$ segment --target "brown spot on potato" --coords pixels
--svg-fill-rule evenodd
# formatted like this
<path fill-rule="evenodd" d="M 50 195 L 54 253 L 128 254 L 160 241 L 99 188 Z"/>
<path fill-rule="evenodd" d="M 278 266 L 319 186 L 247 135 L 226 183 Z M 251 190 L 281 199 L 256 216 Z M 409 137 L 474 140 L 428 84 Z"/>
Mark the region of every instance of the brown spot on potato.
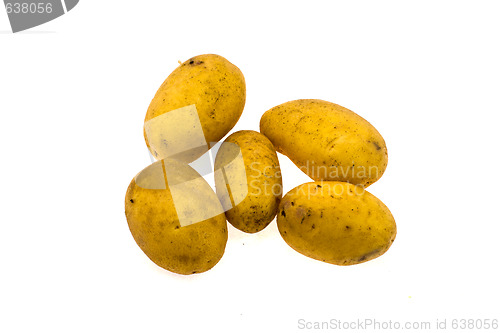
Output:
<path fill-rule="evenodd" d="M 192 58 L 189 62 L 189 65 L 193 65 L 197 66 L 195 65 L 200 65 L 204 63 L 203 61 L 197 60 L 199 61 L 194 61 Z"/>
<path fill-rule="evenodd" d="M 376 249 L 372 251 L 361 256 L 357 261 L 360 262 L 364 261 L 368 259 L 370 259 L 381 251 L 381 249 Z"/>

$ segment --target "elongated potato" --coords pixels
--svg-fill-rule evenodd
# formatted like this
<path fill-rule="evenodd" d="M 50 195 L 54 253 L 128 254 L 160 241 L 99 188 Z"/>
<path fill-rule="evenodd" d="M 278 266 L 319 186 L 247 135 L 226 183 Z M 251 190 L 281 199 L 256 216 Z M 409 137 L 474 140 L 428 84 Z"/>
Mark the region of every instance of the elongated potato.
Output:
<path fill-rule="evenodd" d="M 298 186 L 285 195 L 280 204 L 277 221 L 279 232 L 288 245 L 303 255 L 322 261 L 338 265 L 351 265 L 361 263 L 375 258 L 386 252 L 392 244 L 396 236 L 397 230 L 394 219 L 388 208 L 381 201 L 361 187 L 342 182 L 312 182 Z"/>
<path fill-rule="evenodd" d="M 217 154 L 215 162 L 215 183 L 218 196 L 226 212 L 227 220 L 235 227 L 247 233 L 253 233 L 263 230 L 275 217 L 282 194 L 282 178 L 278 158 L 273 145 L 265 136 L 257 132 L 244 130 L 234 133 L 227 138 L 221 146 Z"/>
<path fill-rule="evenodd" d="M 158 90 L 150 104 L 145 118 L 144 133 L 146 144 L 155 158 L 174 158 L 187 163 L 192 162 L 210 149 L 212 145 L 222 139 L 233 127 L 241 116 L 245 104 L 246 94 L 246 89 L 244 77 L 240 69 L 221 56 L 211 54 L 207 54 L 194 57 L 183 63 L 172 72 Z"/>
<path fill-rule="evenodd" d="M 382 175 L 387 167 L 388 157 L 385 141 L 375 128 L 367 121 L 353 112 L 339 105 L 321 100 L 306 99 L 288 102 L 275 107 L 263 114 L 260 123 L 260 131 L 269 138 L 279 152 L 287 156 L 304 172 L 314 180 L 341 181 L 348 182 L 358 185 L 368 186 L 378 180 Z"/>
<path fill-rule="evenodd" d="M 224 252 L 228 236 L 226 220 L 221 206 L 215 193 L 200 175 L 189 166 L 174 160 L 160 160 L 147 167 L 134 178 L 128 188 L 125 200 L 125 212 L 130 230 L 137 244 L 150 259 L 159 266 L 170 271 L 181 274 L 191 274 L 203 272 L 212 268 L 221 258 Z"/>

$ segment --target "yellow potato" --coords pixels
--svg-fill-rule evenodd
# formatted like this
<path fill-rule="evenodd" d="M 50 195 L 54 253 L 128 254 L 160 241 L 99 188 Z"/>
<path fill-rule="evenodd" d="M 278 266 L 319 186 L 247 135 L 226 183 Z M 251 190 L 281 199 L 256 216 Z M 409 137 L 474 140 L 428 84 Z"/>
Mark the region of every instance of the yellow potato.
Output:
<path fill-rule="evenodd" d="M 144 128 L 144 134 L 147 146 L 156 159 L 173 158 L 189 163 L 193 161 L 210 149 L 212 145 L 222 139 L 233 127 L 241 116 L 245 104 L 246 94 L 246 89 L 244 77 L 240 69 L 221 56 L 211 54 L 207 54 L 194 57 L 183 63 L 172 72 L 161 86 L 151 102 L 146 114 Z"/>
<path fill-rule="evenodd" d="M 226 212 L 226 218 L 233 226 L 247 233 L 253 233 L 263 230 L 275 217 L 282 194 L 282 181 L 278 158 L 272 143 L 263 135 L 254 131 L 239 131 L 229 136 L 220 147 L 215 160 L 215 183 L 218 196 Z"/>
<path fill-rule="evenodd" d="M 384 172 L 387 166 L 388 158 L 386 145 L 384 139 L 370 123 L 355 113 L 339 105 L 320 100 L 307 99 L 288 102 L 275 107 L 263 114 L 260 123 L 260 131 L 269 138 L 279 152 L 287 156 L 304 172 L 314 180 L 339 181 L 349 182 L 357 185 L 368 186 L 378 180 Z"/>
<path fill-rule="evenodd" d="M 285 195 L 280 204 L 277 220 L 278 229 L 284 240 L 296 251 L 311 258 L 338 265 L 351 265 L 361 263 L 375 258 L 386 252 L 392 244 L 396 236 L 397 230 L 394 219 L 388 208 L 377 198 L 359 186 L 341 182 L 312 182 L 298 186 Z"/>
<path fill-rule="evenodd" d="M 170 271 L 181 274 L 191 274 L 203 272 L 209 270 L 220 260 L 223 255 L 228 237 L 226 220 L 221 206 L 215 193 L 200 175 L 189 166 L 174 160 L 160 160 L 149 166 L 137 175 L 130 184 L 126 194 L 125 203 L 125 212 L 130 230 L 136 242 L 146 255 L 155 263 L 161 267 Z"/>

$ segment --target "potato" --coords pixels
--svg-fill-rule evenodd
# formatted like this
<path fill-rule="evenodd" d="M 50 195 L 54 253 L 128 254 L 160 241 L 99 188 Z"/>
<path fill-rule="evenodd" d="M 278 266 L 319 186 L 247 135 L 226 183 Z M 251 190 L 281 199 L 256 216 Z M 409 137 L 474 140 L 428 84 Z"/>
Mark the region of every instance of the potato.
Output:
<path fill-rule="evenodd" d="M 187 163 L 192 162 L 211 148 L 213 144 L 221 140 L 234 126 L 240 117 L 244 108 L 246 96 L 246 89 L 244 77 L 240 69 L 221 56 L 211 54 L 207 54 L 194 57 L 183 63 L 169 75 L 157 92 L 150 104 L 145 118 L 144 131 L 145 140 L 153 156 L 158 159 L 169 158 L 174 158 Z"/>
<path fill-rule="evenodd" d="M 226 218 L 235 228 L 248 233 L 253 233 L 263 230 L 275 217 L 282 194 L 282 178 L 278 158 L 273 145 L 265 136 L 257 132 L 245 130 L 234 133 L 225 140 L 218 151 L 215 162 L 215 183 L 218 196 L 226 212 Z"/>
<path fill-rule="evenodd" d="M 395 221 L 388 208 L 377 198 L 359 186 L 341 182 L 312 182 L 298 186 L 285 195 L 280 204 L 277 221 L 279 231 L 286 243 L 298 252 L 311 258 L 337 265 L 351 265 L 361 263 L 375 258 L 386 252 L 392 244 L 396 236 L 397 231 Z"/>
<path fill-rule="evenodd" d="M 263 114 L 260 123 L 260 131 L 269 138 L 279 152 L 287 156 L 304 172 L 314 180 L 339 181 L 348 182 L 366 187 L 378 180 L 386 169 L 388 158 L 386 145 L 384 139 L 370 123 L 353 112 L 341 106 L 328 102 L 320 100 L 307 99 L 288 102 L 275 107 Z"/>
<path fill-rule="evenodd" d="M 226 220 L 221 206 L 215 193 L 200 175 L 189 166 L 174 160 L 160 160 L 147 167 L 134 178 L 128 188 L 125 200 L 125 212 L 130 230 L 137 244 L 150 259 L 159 266 L 172 272 L 183 274 L 191 274 L 203 272 L 212 268 L 223 256 L 228 236 Z"/>

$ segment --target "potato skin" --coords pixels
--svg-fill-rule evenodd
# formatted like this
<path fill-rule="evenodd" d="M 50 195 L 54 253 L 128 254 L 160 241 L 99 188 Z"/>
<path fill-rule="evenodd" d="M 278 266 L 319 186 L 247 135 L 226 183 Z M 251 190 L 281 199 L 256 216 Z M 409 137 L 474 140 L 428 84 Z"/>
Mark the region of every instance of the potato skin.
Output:
<path fill-rule="evenodd" d="M 378 180 L 386 169 L 388 160 L 387 149 L 384 139 L 370 123 L 355 113 L 339 105 L 325 101 L 313 99 L 304 99 L 289 102 L 279 105 L 265 112 L 260 121 L 260 131 L 269 138 L 279 152 L 287 156 L 304 172 L 314 180 L 337 181 L 349 182 L 357 185 L 368 186 Z"/>
<path fill-rule="evenodd" d="M 220 147 L 215 160 L 215 183 L 218 196 L 224 208 L 227 220 L 236 228 L 247 233 L 254 233 L 263 230 L 275 217 L 282 194 L 282 178 L 277 154 L 273 145 L 266 137 L 258 132 L 245 130 L 234 133 L 228 137 Z M 236 155 L 241 152 L 243 163 L 238 164 L 235 160 Z M 233 208 L 232 201 L 236 204 Z"/>
<path fill-rule="evenodd" d="M 195 105 L 196 109 L 206 142 L 210 144 L 220 141 L 234 126 L 242 114 L 246 98 L 246 88 L 244 76 L 238 68 L 223 57 L 213 54 L 204 54 L 189 59 L 176 68 L 161 85 L 150 104 L 145 117 L 145 125 L 152 119 L 180 108 Z M 160 130 L 146 135 L 146 129 L 144 132 L 146 143 L 152 154 L 158 159 L 169 158 L 169 144 L 176 144 L 169 141 Z M 188 163 L 193 161 L 207 151 L 211 146 L 206 146 L 193 150 L 190 154 L 178 159 Z M 193 134 L 183 130 L 179 130 L 175 134 L 177 140 L 182 139 L 186 141 L 192 140 Z M 175 125 L 183 122 L 176 119 L 174 126 L 165 129 L 165 131 L 175 130 Z M 149 140 L 157 141 L 156 147 L 151 147 Z M 189 118 L 184 121 L 191 121 Z"/>
<path fill-rule="evenodd" d="M 361 263 L 375 258 L 386 252 L 392 244 L 396 236 L 397 230 L 394 219 L 388 208 L 377 198 L 359 186 L 341 182 L 313 182 L 303 184 L 293 189 L 284 196 L 280 204 L 277 220 L 279 232 L 288 245 L 305 256 L 325 262 L 338 265 L 351 265 Z"/>
<path fill-rule="evenodd" d="M 127 190 L 125 200 L 125 213 L 130 230 L 137 244 L 150 259 L 159 266 L 172 272 L 185 275 L 204 272 L 212 268 L 223 256 L 228 236 L 226 220 L 219 202 L 214 192 L 198 173 L 188 166 L 175 161 L 160 160 L 146 168 L 132 180 Z M 180 223 L 178 211 L 186 215 L 199 222 L 186 225 Z M 172 186 L 182 186 L 176 190 L 176 200 L 174 205 Z M 164 174 L 164 170 L 169 170 L 168 185 L 164 181 Z M 211 213 L 216 214 L 220 214 L 204 219 Z"/>

